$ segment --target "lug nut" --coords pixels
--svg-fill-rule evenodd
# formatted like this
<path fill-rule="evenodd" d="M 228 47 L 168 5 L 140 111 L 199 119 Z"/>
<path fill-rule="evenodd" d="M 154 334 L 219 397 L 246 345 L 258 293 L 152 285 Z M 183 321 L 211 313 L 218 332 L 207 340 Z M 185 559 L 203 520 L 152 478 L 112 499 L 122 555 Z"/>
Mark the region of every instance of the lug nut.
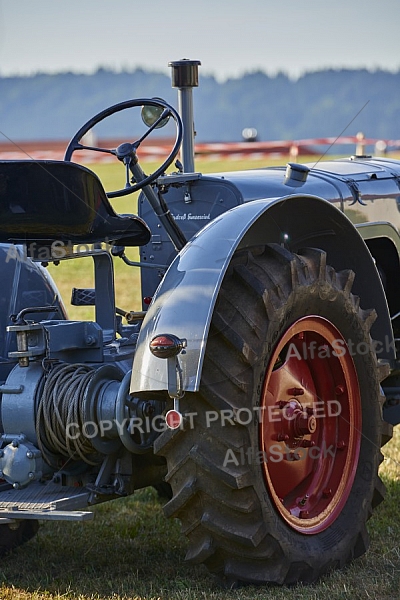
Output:
<path fill-rule="evenodd" d="M 304 394 L 304 389 L 295 387 L 291 388 L 290 387 L 287 391 L 288 395 L 295 396 L 300 396 Z"/>
<path fill-rule="evenodd" d="M 315 442 L 312 440 L 303 439 L 300 443 L 300 446 L 306 448 L 310 447 L 314 447 L 315 446 Z"/>
<path fill-rule="evenodd" d="M 298 461 L 301 460 L 301 457 L 299 453 L 297 452 L 291 452 L 288 454 L 286 454 L 286 460 L 290 461 L 290 462 L 294 461 Z"/>

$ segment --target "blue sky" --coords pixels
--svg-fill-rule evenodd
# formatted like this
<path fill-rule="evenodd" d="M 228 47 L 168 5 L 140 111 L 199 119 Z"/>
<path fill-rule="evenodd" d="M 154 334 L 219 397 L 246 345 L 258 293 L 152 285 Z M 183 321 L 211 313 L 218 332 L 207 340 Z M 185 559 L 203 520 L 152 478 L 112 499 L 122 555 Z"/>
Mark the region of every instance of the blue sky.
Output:
<path fill-rule="evenodd" d="M 202 63 L 201 73 L 214 75 L 221 80 L 259 69 L 271 74 L 282 71 L 296 78 L 304 72 L 327 68 L 358 68 L 400 70 L 400 0 L 84 0 L 0 0 L 0 75 L 63 71 L 92 72 L 101 66 L 118 70 L 138 67 L 168 73 L 168 61 L 184 58 L 200 59 Z"/>

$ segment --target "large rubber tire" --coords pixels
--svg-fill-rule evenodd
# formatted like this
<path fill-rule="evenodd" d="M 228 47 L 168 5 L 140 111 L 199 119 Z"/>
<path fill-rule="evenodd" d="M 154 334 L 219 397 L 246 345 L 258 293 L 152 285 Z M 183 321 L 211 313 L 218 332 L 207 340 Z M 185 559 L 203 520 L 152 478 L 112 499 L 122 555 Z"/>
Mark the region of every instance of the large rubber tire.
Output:
<path fill-rule="evenodd" d="M 4 556 L 12 550 L 33 538 L 36 534 L 39 528 L 39 524 L 37 520 L 23 520 L 17 521 L 11 524 L 0 525 L 0 557 Z"/>
<path fill-rule="evenodd" d="M 377 362 L 369 331 L 376 317 L 375 310 L 360 310 L 358 297 L 350 293 L 355 273 L 348 271 L 336 272 L 326 264 L 326 253 L 317 249 L 306 249 L 295 255 L 277 244 L 236 252 L 224 279 L 212 320 L 199 394 L 185 394 L 180 406 L 185 417 L 183 427 L 163 433 L 156 442 L 156 452 L 166 457 L 168 468 L 167 480 L 172 488 L 174 496 L 165 506 L 165 515 L 179 518 L 190 545 L 186 558 L 198 564 L 203 563 L 229 586 L 240 582 L 290 584 L 298 581 L 311 582 L 330 570 L 341 567 L 366 551 L 368 544 L 367 521 L 376 505 L 383 499 L 384 487 L 378 476 L 378 468 L 382 458 L 380 446 L 391 438 L 391 427 L 382 421 L 382 400 L 380 382 L 388 373 L 388 367 Z M 300 354 L 303 342 L 321 352 L 321 357 Z M 330 401 L 338 410 L 330 411 Z M 317 400 L 319 415 L 312 399 Z"/>

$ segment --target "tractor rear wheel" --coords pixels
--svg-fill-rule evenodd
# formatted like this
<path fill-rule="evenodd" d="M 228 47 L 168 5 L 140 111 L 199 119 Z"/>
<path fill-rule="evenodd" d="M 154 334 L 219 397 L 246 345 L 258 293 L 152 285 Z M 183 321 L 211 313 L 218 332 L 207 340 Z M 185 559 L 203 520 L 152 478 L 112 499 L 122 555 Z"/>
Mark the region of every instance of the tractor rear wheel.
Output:
<path fill-rule="evenodd" d="M 298 581 L 311 582 L 331 569 L 341 567 L 366 551 L 368 544 L 366 523 L 376 505 L 383 499 L 384 487 L 378 476 L 378 468 L 382 458 L 380 448 L 391 436 L 390 426 L 382 421 L 380 380 L 387 375 L 387 368 L 378 364 L 369 331 L 376 317 L 375 310 L 360 310 L 358 298 L 350 292 L 355 273 L 348 271 L 336 272 L 326 264 L 326 253 L 317 249 L 306 249 L 294 255 L 277 244 L 237 252 L 224 279 L 214 313 L 207 343 L 200 393 L 186 395 L 181 401 L 182 414 L 194 413 L 181 429 L 165 432 L 156 441 L 156 451 L 166 457 L 168 468 L 166 480 L 172 487 L 173 497 L 165 506 L 166 515 L 179 518 L 189 542 L 187 558 L 196 563 L 203 563 L 230 586 L 238 582 L 290 584 Z"/>

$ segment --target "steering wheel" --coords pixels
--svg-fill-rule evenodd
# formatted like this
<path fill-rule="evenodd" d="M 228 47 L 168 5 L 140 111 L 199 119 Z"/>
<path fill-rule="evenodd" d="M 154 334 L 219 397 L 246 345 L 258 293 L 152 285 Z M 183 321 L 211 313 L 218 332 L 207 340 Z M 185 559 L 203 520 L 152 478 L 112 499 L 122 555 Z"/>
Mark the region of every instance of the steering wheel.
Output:
<path fill-rule="evenodd" d="M 85 123 L 71 139 L 65 153 L 64 160 L 70 161 L 74 151 L 87 150 L 111 154 L 123 162 L 126 168 L 126 183 L 123 189 L 108 192 L 107 197 L 112 198 L 122 196 L 135 192 L 152 183 L 171 165 L 178 153 L 182 142 L 183 128 L 181 118 L 175 109 L 163 100 L 156 98 L 148 99 L 144 98 L 129 100 L 112 106 L 100 112 Z M 139 139 L 132 143 L 128 142 L 122 144 L 115 149 L 86 146 L 80 143 L 82 137 L 97 124 L 112 115 L 123 110 L 144 105 L 155 107 L 161 109 L 162 113 L 157 119 Z M 166 159 L 157 170 L 147 176 L 143 172 L 143 178 L 131 184 L 131 167 L 137 164 L 136 150 L 152 131 L 158 127 L 162 122 L 172 116 L 176 127 L 176 135 L 173 147 Z"/>

